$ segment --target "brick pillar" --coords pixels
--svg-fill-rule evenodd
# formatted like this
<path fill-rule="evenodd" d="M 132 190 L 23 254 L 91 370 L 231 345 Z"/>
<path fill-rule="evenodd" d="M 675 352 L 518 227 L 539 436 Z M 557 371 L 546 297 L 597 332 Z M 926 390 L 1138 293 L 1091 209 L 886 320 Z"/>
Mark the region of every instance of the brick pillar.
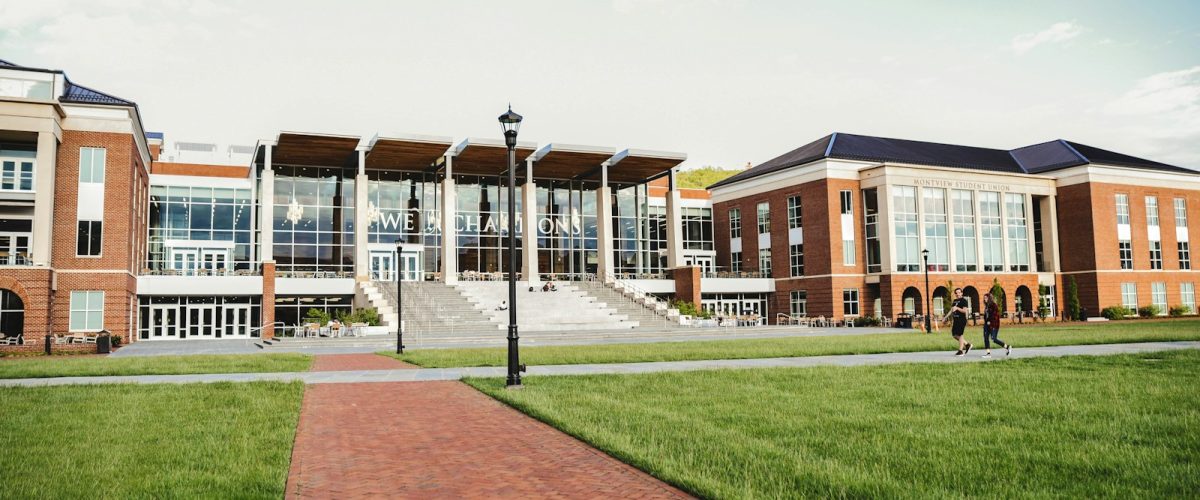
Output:
<path fill-rule="evenodd" d="M 263 261 L 262 267 L 263 287 L 261 310 L 261 315 L 263 326 L 260 337 L 264 340 L 269 339 L 274 337 L 274 312 L 276 263 L 272 260 Z"/>
<path fill-rule="evenodd" d="M 675 299 L 690 302 L 699 308 L 701 303 L 701 268 L 697 266 L 683 266 L 670 269 L 675 283 Z"/>

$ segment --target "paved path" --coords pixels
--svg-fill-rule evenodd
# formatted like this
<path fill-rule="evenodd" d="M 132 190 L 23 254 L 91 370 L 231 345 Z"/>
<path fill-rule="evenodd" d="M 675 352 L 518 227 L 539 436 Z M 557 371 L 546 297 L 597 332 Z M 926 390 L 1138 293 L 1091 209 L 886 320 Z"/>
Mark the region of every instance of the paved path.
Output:
<path fill-rule="evenodd" d="M 394 383 L 310 386 L 305 392 L 286 491 L 287 498 L 686 498 L 685 494 L 561 432 L 520 413 L 459 382 L 430 382 L 419 384 Z"/>
<path fill-rule="evenodd" d="M 885 364 L 938 362 L 947 363 L 994 361 L 1039 357 L 1056 357 L 1078 355 L 1108 355 L 1184 349 L 1200 349 L 1200 341 L 1161 342 L 1018 348 L 1010 358 L 999 354 L 991 358 L 982 358 L 974 353 L 965 357 L 956 357 L 949 351 L 752 359 L 599 364 L 531 366 L 527 375 L 562 375 L 639 373 L 725 369 L 830 366 L 860 366 Z M 504 367 L 474 367 L 470 368 L 450 368 L 268 373 L 120 376 L 41 378 L 0 380 L 0 386 L 39 386 L 85 384 L 140 383 L 173 383 L 271 381 L 301 381 L 311 384 L 374 382 L 401 382 L 458 380 L 467 377 L 503 377 L 506 371 Z"/>
<path fill-rule="evenodd" d="M 388 357 L 369 353 L 367 354 L 331 354 L 315 356 L 310 371 L 317 372 L 334 371 L 394 370 L 399 369 L 415 369 L 419 367 Z"/>

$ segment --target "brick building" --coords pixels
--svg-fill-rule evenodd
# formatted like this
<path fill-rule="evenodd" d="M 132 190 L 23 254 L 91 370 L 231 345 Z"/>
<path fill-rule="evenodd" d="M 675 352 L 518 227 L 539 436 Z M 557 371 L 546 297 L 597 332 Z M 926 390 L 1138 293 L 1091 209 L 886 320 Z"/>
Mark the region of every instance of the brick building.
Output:
<path fill-rule="evenodd" d="M 923 314 L 928 301 L 936 314 L 946 310 L 952 288 L 961 287 L 973 305 L 997 282 L 1005 291 L 1007 311 L 1035 312 L 1041 303 L 1057 315 L 1064 307 L 1065 280 L 1075 279 L 1081 307 L 1092 317 L 1104 307 L 1124 304 L 1131 308 L 1155 304 L 1164 315 L 1169 307 L 1183 305 L 1196 313 L 1195 286 L 1200 277 L 1190 262 L 1190 236 L 1200 211 L 1200 172 L 1061 140 L 1015 149 L 1011 151 L 834 133 L 711 186 L 718 267 L 770 279 L 769 308 L 776 313 L 840 318 L 872 315 L 892 318 L 902 313 Z M 926 266 L 930 284 L 926 294 Z"/>

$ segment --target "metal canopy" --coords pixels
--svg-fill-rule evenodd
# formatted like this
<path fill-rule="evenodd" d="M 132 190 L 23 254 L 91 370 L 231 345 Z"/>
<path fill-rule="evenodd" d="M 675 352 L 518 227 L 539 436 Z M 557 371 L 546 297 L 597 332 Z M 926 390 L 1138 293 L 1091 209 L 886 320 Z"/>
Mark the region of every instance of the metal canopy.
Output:
<path fill-rule="evenodd" d="M 552 143 L 548 144 L 527 158 L 534 161 L 534 174 L 536 178 L 569 179 L 578 177 L 598 168 L 603 162 L 609 160 L 615 152 L 615 148 Z"/>
<path fill-rule="evenodd" d="M 470 138 L 463 141 L 455 147 L 453 153 L 452 173 L 456 175 L 498 175 L 507 171 L 507 148 L 502 140 Z M 537 143 L 520 141 L 516 145 L 516 156 L 518 160 L 525 157 L 534 152 Z"/>
<path fill-rule="evenodd" d="M 334 167 L 355 166 L 357 162 L 356 149 L 360 141 L 360 137 L 354 136 L 315 134 L 287 132 L 281 132 L 278 137 L 272 157 L 272 163 L 303 166 L 325 166 Z"/>
<path fill-rule="evenodd" d="M 453 144 L 452 138 L 440 136 L 406 135 L 398 135 L 386 136 L 375 135 L 370 144 L 365 163 L 366 168 L 411 171 L 420 171 L 428 168 L 444 155 Z"/>
<path fill-rule="evenodd" d="M 634 149 L 626 149 L 615 155 L 609 160 L 608 179 L 610 183 L 639 183 L 651 180 L 666 174 L 673 168 L 684 162 L 687 158 L 686 153 L 669 152 Z M 594 175 L 599 176 L 598 172 Z"/>

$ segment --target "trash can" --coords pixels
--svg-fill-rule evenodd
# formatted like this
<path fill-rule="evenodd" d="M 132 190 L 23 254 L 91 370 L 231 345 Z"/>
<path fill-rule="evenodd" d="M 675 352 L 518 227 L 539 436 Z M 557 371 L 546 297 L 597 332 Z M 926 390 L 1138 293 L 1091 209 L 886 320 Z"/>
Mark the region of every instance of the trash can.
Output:
<path fill-rule="evenodd" d="M 107 331 L 103 331 L 96 339 L 97 353 L 102 354 L 107 354 L 111 352 L 111 335 Z"/>
<path fill-rule="evenodd" d="M 912 329 L 912 316 L 905 314 L 897 317 L 895 325 L 898 328 Z"/>

